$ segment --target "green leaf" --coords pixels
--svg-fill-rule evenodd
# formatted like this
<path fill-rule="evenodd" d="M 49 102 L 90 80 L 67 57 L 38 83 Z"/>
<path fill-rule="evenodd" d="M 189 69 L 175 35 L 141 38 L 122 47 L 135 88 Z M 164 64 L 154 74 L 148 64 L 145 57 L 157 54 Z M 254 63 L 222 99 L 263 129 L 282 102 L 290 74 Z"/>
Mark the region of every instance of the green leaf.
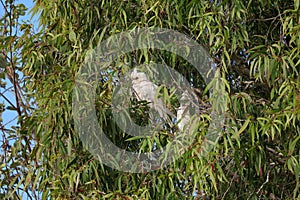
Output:
<path fill-rule="evenodd" d="M 250 122 L 251 118 L 251 116 L 249 116 L 246 120 L 243 125 L 239 130 L 240 131 L 236 132 L 232 137 L 235 139 L 237 139 L 241 136 L 239 135 L 242 134 L 248 126 Z"/>
<path fill-rule="evenodd" d="M 69 37 L 70 41 L 75 43 L 76 41 L 76 34 L 75 33 L 71 28 L 69 32 Z"/>

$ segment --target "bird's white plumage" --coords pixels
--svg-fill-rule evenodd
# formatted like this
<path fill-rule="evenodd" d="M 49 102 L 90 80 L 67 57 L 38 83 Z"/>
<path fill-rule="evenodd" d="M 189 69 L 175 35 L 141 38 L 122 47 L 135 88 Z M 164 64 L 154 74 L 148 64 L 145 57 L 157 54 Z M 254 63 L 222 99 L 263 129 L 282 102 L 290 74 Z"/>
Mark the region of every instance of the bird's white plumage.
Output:
<path fill-rule="evenodd" d="M 170 112 L 164 104 L 161 98 L 155 98 L 158 86 L 149 80 L 148 76 L 143 72 L 138 71 L 135 69 L 131 72 L 130 76 L 132 81 L 132 87 L 136 95 L 139 100 L 144 100 L 148 102 L 149 102 L 149 106 L 157 112 L 162 119 L 167 120 L 167 113 L 169 113 Z"/>
<path fill-rule="evenodd" d="M 157 85 L 150 81 L 146 73 L 139 71 L 135 69 L 131 72 L 130 76 L 132 83 L 132 90 L 133 88 L 135 94 L 139 100 L 144 100 L 148 102 L 149 102 L 149 107 L 154 110 L 158 113 L 160 118 L 161 118 L 166 122 L 170 122 L 170 120 L 168 120 L 168 114 L 172 116 L 172 114 L 163 102 L 161 98 L 155 98 L 158 87 Z M 189 110 L 192 104 L 191 100 L 193 99 L 190 93 L 186 90 L 185 89 L 180 98 L 180 106 L 177 110 L 177 113 L 176 120 L 178 123 L 178 127 L 180 131 L 183 131 L 186 124 L 188 124 L 191 118 Z"/>

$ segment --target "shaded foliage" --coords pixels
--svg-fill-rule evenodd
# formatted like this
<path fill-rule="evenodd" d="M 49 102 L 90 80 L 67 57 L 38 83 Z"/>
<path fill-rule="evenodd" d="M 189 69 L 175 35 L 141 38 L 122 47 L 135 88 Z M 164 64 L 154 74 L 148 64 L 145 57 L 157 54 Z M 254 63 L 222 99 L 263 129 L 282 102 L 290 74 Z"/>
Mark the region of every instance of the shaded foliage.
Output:
<path fill-rule="evenodd" d="M 31 12 L 35 15 L 39 15 L 40 31 L 36 33 L 32 31 L 31 25 L 17 20 L 23 14 L 24 6 L 13 1 L 1 1 L 5 9 L 5 15 L 1 20 L 1 75 L 1 87 L 5 88 L 6 81 L 12 85 L 17 98 L 10 105 L 18 114 L 18 126 L 13 129 L 7 128 L 1 122 L 2 136 L 0 195 L 4 198 L 20 199 L 22 191 L 31 199 L 210 199 L 299 199 L 300 150 L 299 146 L 300 132 L 300 84 L 299 80 L 300 22 L 299 0 L 289 1 L 280 0 L 272 1 L 267 0 L 249 1 L 207 0 L 203 1 L 167 0 L 158 1 L 68 0 L 45 1 L 37 0 Z M 72 95 L 75 78 L 86 54 L 100 42 L 112 35 L 125 30 L 131 30 L 138 27 L 158 27 L 172 29 L 183 33 L 200 43 L 207 50 L 222 73 L 223 81 L 230 86 L 226 91 L 229 102 L 225 126 L 218 144 L 208 156 L 202 157 L 199 153 L 203 136 L 209 124 L 209 120 L 203 120 L 198 126 L 198 133 L 194 143 L 184 155 L 167 168 L 142 174 L 134 174 L 117 171 L 103 165 L 85 149 L 75 131 L 72 116 Z M 130 63 L 164 62 L 184 75 L 193 87 L 199 90 L 199 98 L 206 102 L 209 94 L 201 92 L 207 87 L 203 82 L 203 78 L 189 64 L 179 57 L 163 51 L 150 50 L 148 51 L 135 51 L 116 60 L 109 72 L 105 73 L 99 83 L 99 98 L 96 103 L 99 120 L 107 134 L 115 144 L 132 151 L 153 149 L 155 141 L 160 141 L 162 146 L 166 145 L 171 130 L 167 128 L 153 138 L 140 139 L 128 142 L 128 136 L 118 129 L 113 119 L 110 105 L 117 78 L 130 69 Z M 145 109 L 142 102 L 133 102 L 134 108 L 131 115 L 136 121 L 141 120 Z M 21 35 L 15 34 L 15 30 L 22 30 Z M 199 117 L 208 118 L 208 114 L 204 113 Z M 9 109 L 2 105 L 2 110 Z"/>

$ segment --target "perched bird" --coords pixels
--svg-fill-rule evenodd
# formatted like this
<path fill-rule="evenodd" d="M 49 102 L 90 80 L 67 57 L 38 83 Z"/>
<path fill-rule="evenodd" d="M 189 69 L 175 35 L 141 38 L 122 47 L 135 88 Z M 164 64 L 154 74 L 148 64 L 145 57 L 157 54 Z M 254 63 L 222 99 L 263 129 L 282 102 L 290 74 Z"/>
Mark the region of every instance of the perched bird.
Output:
<path fill-rule="evenodd" d="M 182 131 L 184 130 L 184 126 L 189 123 L 191 117 L 190 112 L 190 108 L 191 104 L 190 99 L 191 101 L 191 96 L 189 94 L 187 90 L 185 90 L 182 95 L 180 99 L 180 106 L 177 110 L 177 118 L 178 124 L 177 124 L 180 131 Z"/>
<path fill-rule="evenodd" d="M 148 76 L 143 72 L 139 71 L 135 68 L 131 73 L 130 76 L 132 83 L 132 89 L 133 89 L 136 96 L 140 101 L 143 100 L 149 102 L 149 107 L 158 113 L 159 117 L 165 121 L 165 122 L 170 123 L 170 119 L 169 119 L 168 115 L 173 115 L 167 107 L 163 102 L 164 101 L 160 98 L 155 98 L 157 92 L 158 86 L 149 80 Z M 150 116 L 151 120 L 153 123 L 157 123 L 157 119 L 153 114 L 151 115 Z"/>
<path fill-rule="evenodd" d="M 158 113 L 159 119 L 154 113 L 150 114 L 150 119 L 152 123 L 156 124 L 162 120 L 167 123 L 172 127 L 174 126 L 174 118 L 177 123 L 179 131 L 184 131 L 185 125 L 189 123 L 191 119 L 191 116 L 199 112 L 199 110 L 195 104 L 196 100 L 195 101 L 196 95 L 193 91 L 186 89 L 183 90 L 179 98 L 180 105 L 176 112 L 177 116 L 174 115 L 163 102 L 162 98 L 156 98 L 158 86 L 151 81 L 149 79 L 146 73 L 134 69 L 130 74 L 131 81 L 134 92 L 139 101 L 143 100 L 149 102 L 149 107 Z M 183 88 L 178 88 L 181 89 Z"/>

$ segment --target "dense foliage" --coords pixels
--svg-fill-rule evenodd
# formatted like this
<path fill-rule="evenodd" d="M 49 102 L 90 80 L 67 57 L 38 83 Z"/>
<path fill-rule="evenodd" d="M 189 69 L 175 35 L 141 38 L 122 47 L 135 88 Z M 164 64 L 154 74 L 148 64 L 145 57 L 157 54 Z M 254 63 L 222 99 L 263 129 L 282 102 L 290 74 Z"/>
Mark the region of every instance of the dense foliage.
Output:
<path fill-rule="evenodd" d="M 0 57 L 1 95 L 5 102 L 1 107 L 1 112 L 5 112 L 9 109 L 15 111 L 18 117 L 18 124 L 14 127 L 7 127 L 1 121 L 0 186 L 0 197 L 6 199 L 58 199 L 295 199 L 300 198 L 299 188 L 300 184 L 300 80 L 299 76 L 300 66 L 300 1 L 270 0 L 247 1 L 243 0 L 191 0 L 163 0 L 159 1 L 127 0 L 118 1 L 108 0 L 37 0 L 31 14 L 39 16 L 40 29 L 34 32 L 31 24 L 18 20 L 25 12 L 25 6 L 12 0 L 1 0 L 5 15 L 1 16 Z M 207 50 L 220 70 L 227 86 L 228 109 L 226 113 L 226 121 L 219 143 L 209 155 L 202 157 L 199 153 L 203 136 L 210 120 L 201 121 L 195 142 L 183 156 L 166 168 L 151 172 L 137 174 L 117 171 L 103 165 L 85 149 L 75 129 L 72 114 L 72 97 L 74 81 L 88 51 L 110 36 L 125 30 L 131 30 L 139 27 L 156 27 L 172 29 L 180 32 L 195 40 Z M 99 97 L 96 101 L 99 120 L 114 143 L 123 148 L 128 148 L 132 151 L 146 151 L 153 148 L 153 141 L 160 141 L 162 146 L 168 142 L 168 136 L 172 128 L 167 128 L 155 137 L 128 141 L 128 135 L 122 133 L 112 119 L 111 100 L 116 78 L 128 69 L 121 58 L 114 62 L 109 71 L 104 74 L 99 84 Z M 137 51 L 123 57 L 143 63 L 162 60 L 185 76 L 192 86 L 199 91 L 199 99 L 207 101 L 203 79 L 188 63 L 168 52 L 152 51 Z M 133 111 L 132 116 L 137 123 L 144 124 L 147 117 L 143 109 L 147 109 L 142 104 Z M 6 97 L 6 90 L 12 91 L 16 98 L 10 99 Z M 209 118 L 205 112 L 198 117 Z"/>

